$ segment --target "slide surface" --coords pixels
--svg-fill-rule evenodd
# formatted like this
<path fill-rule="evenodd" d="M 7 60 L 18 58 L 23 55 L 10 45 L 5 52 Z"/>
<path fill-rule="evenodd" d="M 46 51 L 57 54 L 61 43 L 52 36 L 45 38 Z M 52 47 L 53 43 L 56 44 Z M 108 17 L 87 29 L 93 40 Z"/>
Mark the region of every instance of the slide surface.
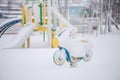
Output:
<path fill-rule="evenodd" d="M 0 29 L 1 28 L 9 23 L 13 22 L 14 21 L 20 20 L 21 22 L 21 18 L 13 18 L 15 19 L 11 19 L 7 20 L 0 25 Z"/>
<path fill-rule="evenodd" d="M 21 23 L 21 19 L 19 18 L 15 18 L 17 19 L 11 19 L 4 22 L 0 25 L 0 39 L 2 35 L 11 27 L 18 23 Z"/>
<path fill-rule="evenodd" d="M 33 28 L 34 24 L 32 23 L 28 23 L 30 24 L 26 24 L 18 33 L 12 41 L 11 41 L 4 47 L 2 48 L 20 48 L 25 41 L 26 41 L 33 31 Z"/>

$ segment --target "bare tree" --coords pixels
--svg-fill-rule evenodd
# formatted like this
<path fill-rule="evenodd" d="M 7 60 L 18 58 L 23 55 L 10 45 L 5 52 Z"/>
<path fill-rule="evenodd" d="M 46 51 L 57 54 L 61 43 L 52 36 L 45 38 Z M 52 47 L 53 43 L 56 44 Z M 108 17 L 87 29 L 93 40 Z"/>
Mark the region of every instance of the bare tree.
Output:
<path fill-rule="evenodd" d="M 103 3 L 103 12 L 106 18 L 105 19 L 106 28 L 105 26 L 105 33 L 108 29 L 108 32 L 111 32 L 111 23 L 114 24 L 117 29 L 119 29 L 117 24 L 120 24 L 120 14 L 119 16 L 120 12 L 120 8 L 119 10 L 120 4 L 120 0 L 104 0 Z"/>

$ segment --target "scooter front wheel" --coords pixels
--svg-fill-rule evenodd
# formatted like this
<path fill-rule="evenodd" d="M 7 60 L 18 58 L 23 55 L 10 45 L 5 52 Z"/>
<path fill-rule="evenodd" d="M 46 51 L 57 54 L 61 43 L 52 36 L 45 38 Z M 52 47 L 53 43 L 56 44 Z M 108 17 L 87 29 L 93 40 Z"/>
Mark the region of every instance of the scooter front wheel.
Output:
<path fill-rule="evenodd" d="M 66 56 L 64 50 L 57 50 L 54 54 L 53 59 L 54 63 L 59 66 L 62 66 L 66 61 Z"/>

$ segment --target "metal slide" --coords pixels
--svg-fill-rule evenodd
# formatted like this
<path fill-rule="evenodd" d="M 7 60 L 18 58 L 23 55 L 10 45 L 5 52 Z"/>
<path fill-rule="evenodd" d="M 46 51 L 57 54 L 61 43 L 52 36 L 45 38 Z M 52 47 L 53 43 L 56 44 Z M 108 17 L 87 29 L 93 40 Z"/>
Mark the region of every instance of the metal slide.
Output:
<path fill-rule="evenodd" d="M 18 33 L 12 41 L 11 41 L 7 44 L 5 44 L 7 45 L 2 48 L 20 48 L 24 42 L 28 39 L 28 37 L 32 34 L 34 25 L 33 23 L 29 23 L 25 25 Z"/>
<path fill-rule="evenodd" d="M 6 24 L 13 22 L 11 21 L 21 20 L 21 18 L 15 18 L 13 19 L 7 20 L 0 25 L 0 30 L 3 26 L 8 25 Z"/>
<path fill-rule="evenodd" d="M 15 19 L 11 19 L 4 22 L 0 25 L 0 37 L 4 34 L 6 30 L 7 30 L 14 25 L 18 23 L 21 23 L 21 18 L 17 18 Z"/>

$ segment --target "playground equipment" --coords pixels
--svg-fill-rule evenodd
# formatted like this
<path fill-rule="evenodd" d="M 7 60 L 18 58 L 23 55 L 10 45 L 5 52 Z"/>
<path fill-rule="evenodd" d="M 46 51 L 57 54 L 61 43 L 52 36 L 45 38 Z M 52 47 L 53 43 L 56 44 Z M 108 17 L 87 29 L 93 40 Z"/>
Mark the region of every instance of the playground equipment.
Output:
<path fill-rule="evenodd" d="M 69 8 L 69 16 L 70 16 L 69 20 L 73 25 L 73 26 L 77 27 L 77 31 L 78 33 L 87 34 L 93 34 L 95 31 L 96 36 L 102 32 L 102 25 L 100 19 L 100 17 L 98 11 L 94 10 L 86 10 L 85 6 L 83 5 L 71 5 Z"/>
<path fill-rule="evenodd" d="M 65 61 L 70 62 L 70 66 L 72 67 L 76 66 L 76 62 L 78 62 L 81 60 L 87 61 L 91 60 L 92 54 L 92 46 L 91 42 L 84 40 L 78 40 L 74 39 L 76 35 L 77 31 L 76 27 L 73 27 L 67 19 L 62 15 L 61 14 L 57 8 L 55 8 L 55 3 L 57 3 L 53 1 L 52 5 L 51 2 L 51 0 L 46 1 L 42 0 L 29 1 L 25 0 L 27 1 L 23 1 L 22 6 L 22 28 L 18 33 L 14 39 L 3 47 L 4 49 L 8 49 L 23 48 L 25 47 L 25 41 L 27 41 L 27 48 L 31 47 L 30 46 L 30 35 L 35 31 L 39 31 L 43 33 L 43 42 L 47 42 L 47 48 L 58 48 L 58 51 L 53 55 L 54 59 L 54 62 L 58 65 L 62 65 Z M 74 45 L 74 48 L 71 47 Z M 58 0 L 54 0 L 56 1 Z M 84 55 L 81 55 L 82 54 Z"/>

